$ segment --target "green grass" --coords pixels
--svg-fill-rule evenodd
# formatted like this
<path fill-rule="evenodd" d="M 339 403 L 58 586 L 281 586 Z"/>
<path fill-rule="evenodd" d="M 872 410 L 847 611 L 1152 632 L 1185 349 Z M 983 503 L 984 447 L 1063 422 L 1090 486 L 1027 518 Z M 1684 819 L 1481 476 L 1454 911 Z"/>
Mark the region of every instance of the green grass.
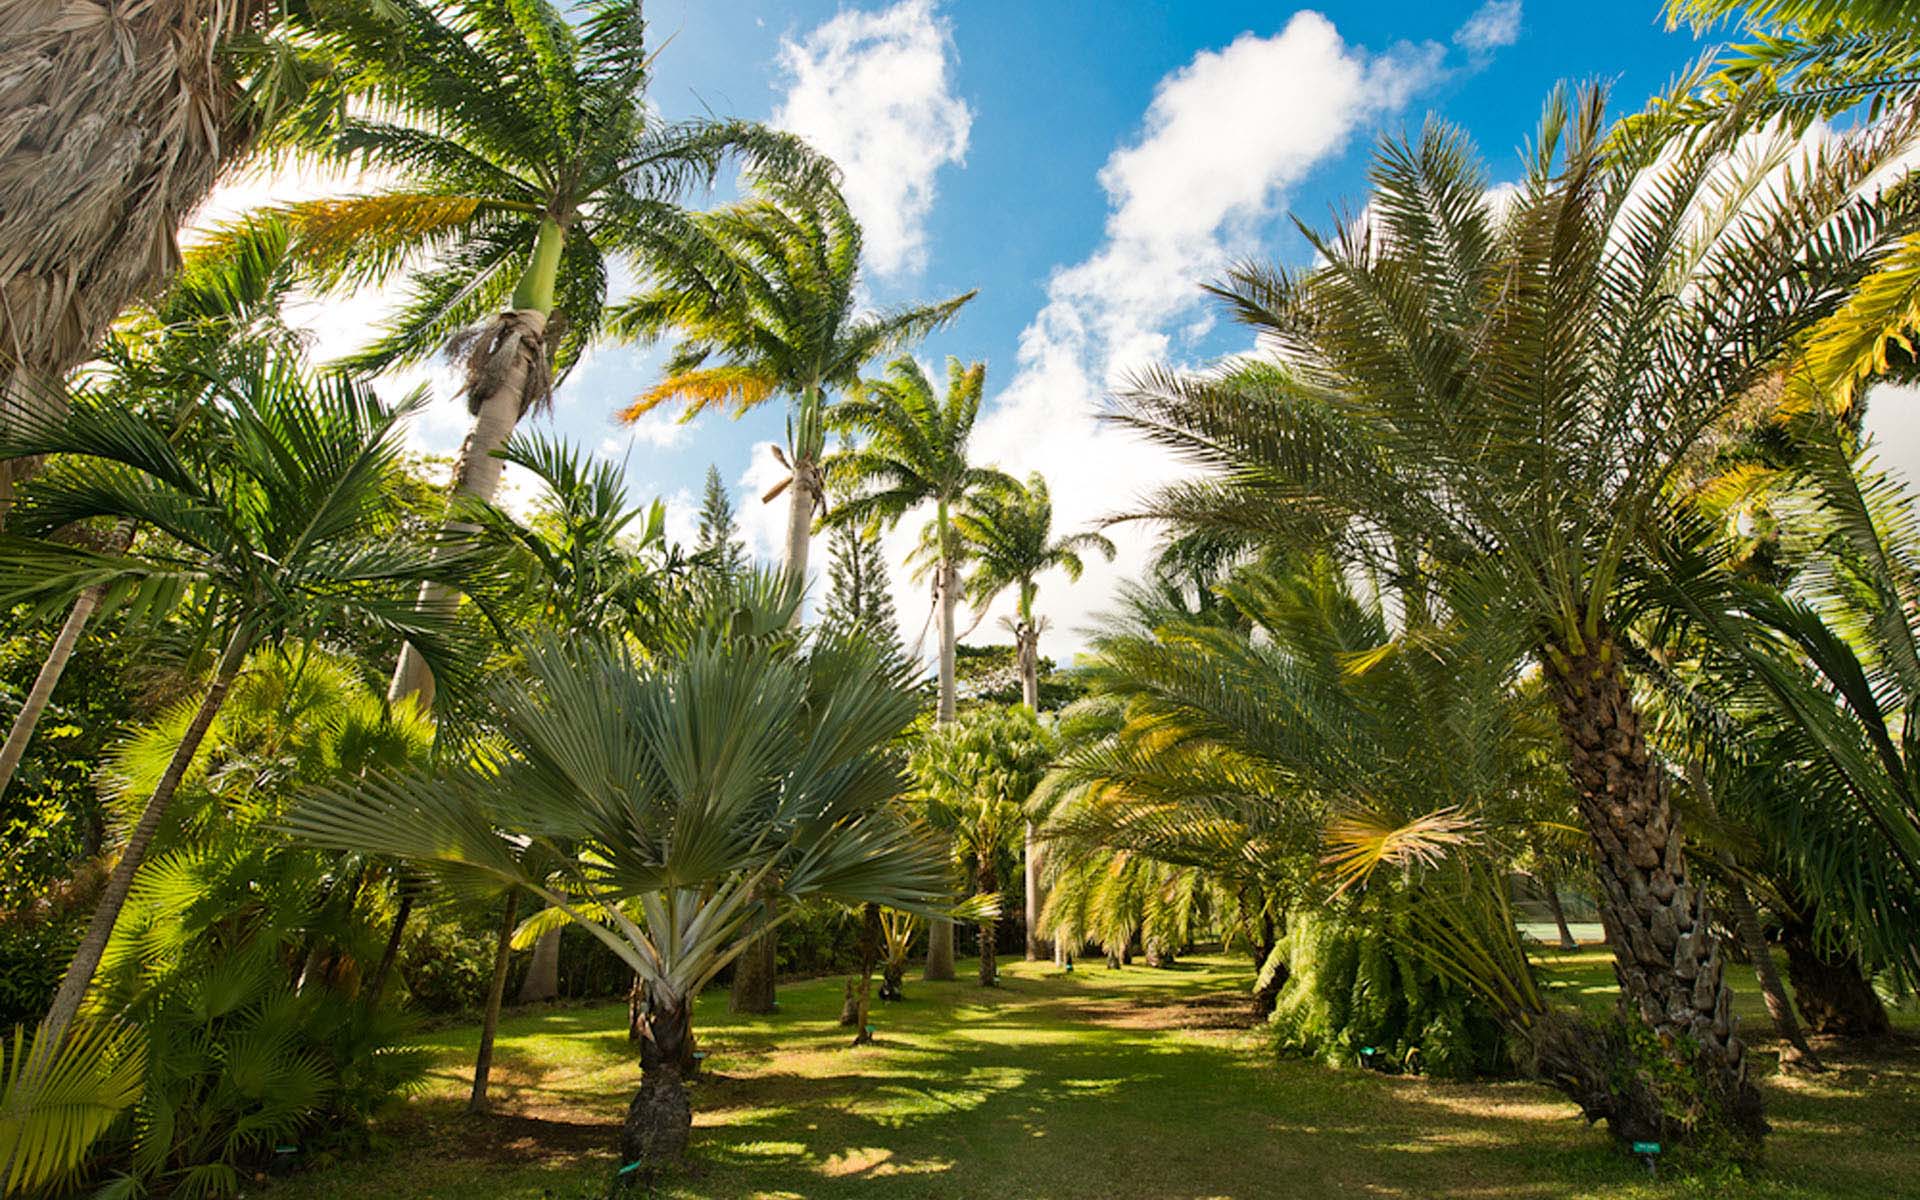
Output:
<path fill-rule="evenodd" d="M 1200 958 L 1170 971 L 1087 967 L 1065 976 L 1045 964 L 1008 963 L 1000 989 L 908 982 L 909 1001 L 876 1010 L 877 1044 L 852 1050 L 838 1025 L 840 979 L 782 986 L 780 1013 L 770 1018 L 732 1018 L 720 993 L 702 998 L 696 1022 L 713 1076 L 696 1085 L 694 1147 L 687 1169 L 659 1185 L 661 1197 L 1189 1197 L 1343 1196 L 1528 1198 L 1712 1196 L 1879 1198 L 1912 1193 L 1920 1148 L 1920 1053 L 1908 1045 L 1873 1057 L 1829 1057 L 1836 1069 L 1815 1078 L 1778 1076 L 1756 997 L 1742 992 L 1743 1027 L 1753 1038 L 1775 1128 L 1765 1169 L 1744 1178 L 1648 1178 L 1549 1090 L 1527 1083 L 1447 1084 L 1275 1060 L 1260 1031 L 1242 1027 L 1247 969 L 1229 958 Z M 585 1199 L 612 1173 L 617 1125 L 637 1078 L 620 1005 L 511 1015 L 503 1023 L 494 1066 L 496 1116 L 470 1119 L 461 1112 L 477 1032 L 461 1027 L 432 1036 L 440 1064 L 428 1088 L 382 1122 L 373 1153 L 323 1164 L 264 1192 L 273 1200 L 344 1197 Z M 1569 997 L 1606 1004 L 1612 981 L 1604 952 L 1556 955 L 1551 981 Z"/>

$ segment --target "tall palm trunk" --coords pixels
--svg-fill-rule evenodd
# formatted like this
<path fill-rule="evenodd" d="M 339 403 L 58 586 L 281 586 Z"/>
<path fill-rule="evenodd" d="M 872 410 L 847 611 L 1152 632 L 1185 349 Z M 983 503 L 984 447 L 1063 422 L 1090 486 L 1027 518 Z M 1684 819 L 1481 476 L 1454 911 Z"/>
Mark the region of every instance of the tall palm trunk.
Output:
<path fill-rule="evenodd" d="M 684 1079 L 692 1048 L 691 999 L 653 987 L 647 989 L 641 1036 L 639 1041 L 642 1081 L 624 1120 L 620 1151 L 624 1164 L 642 1164 L 644 1172 L 679 1158 L 685 1151 L 691 1129 L 691 1108 Z"/>
<path fill-rule="evenodd" d="M 1652 756 L 1612 638 L 1602 635 L 1580 655 L 1552 649 L 1545 655 L 1582 816 L 1593 846 L 1602 920 L 1610 935 L 1623 1007 L 1653 1033 L 1665 1051 L 1699 1079 L 1733 1131 L 1756 1139 L 1766 1131 L 1759 1095 L 1746 1076 L 1743 1044 L 1737 1035 L 1720 949 L 1707 921 L 1704 895 L 1689 883 L 1678 816 L 1670 804 L 1667 776 Z"/>
<path fill-rule="evenodd" d="M 947 506 L 944 500 L 939 503 L 937 516 L 941 555 L 936 567 L 936 598 L 939 614 L 938 700 L 935 722 L 946 725 L 955 719 L 957 707 L 955 606 L 958 589 L 958 573 L 953 563 Z M 936 916 L 930 919 L 928 948 L 923 978 L 929 981 L 949 981 L 955 978 L 954 925 L 950 919 Z"/>
<path fill-rule="evenodd" d="M 81 636 L 104 595 L 104 587 L 88 588 L 77 598 L 38 673 L 27 697 L 10 728 L 4 746 L 0 748 L 0 797 L 4 795 L 71 656 Z M 110 539 L 105 552 L 111 555 L 124 554 L 133 541 L 134 525 L 131 521 L 120 521 Z"/>
<path fill-rule="evenodd" d="M 1785 1047 L 1781 1054 L 1781 1063 L 1796 1065 L 1812 1071 L 1823 1071 L 1824 1066 L 1805 1038 L 1774 963 L 1771 949 L 1762 932 L 1757 913 L 1747 890 L 1738 877 L 1729 873 L 1725 879 L 1733 927 L 1749 957 L 1768 1012 Z"/>
<path fill-rule="evenodd" d="M 1038 935 L 1038 919 L 1042 904 L 1040 851 L 1033 822 L 1029 820 L 1024 824 L 1023 843 L 1023 868 L 1025 935 L 1025 960 L 1038 961 L 1048 953 L 1045 941 Z M 1030 613 L 1022 613 L 1016 627 L 1016 654 L 1021 680 L 1023 702 L 1035 715 L 1039 713 L 1038 632 Z"/>
<path fill-rule="evenodd" d="M 45 413 L 65 403 L 58 383 L 95 350 L 110 324 L 127 305 L 159 288 L 180 263 L 175 233 L 211 190 L 222 168 L 245 153 L 251 130 L 220 46 L 245 27 L 277 19 L 280 6 L 241 0 L 165 0 L 133 5 L 73 4 L 56 0 L 9 0 L 0 14 L 0 159 L 10 167 L 0 189 L 0 395 Z M 0 463 L 0 514 L 27 463 Z"/>
<path fill-rule="evenodd" d="M 374 973 L 366 988 L 366 997 L 369 1008 L 377 1007 L 382 996 L 388 979 L 396 963 L 404 932 L 414 905 L 414 894 L 413 889 L 402 882 L 399 901 L 382 954 Z"/>
<path fill-rule="evenodd" d="M 565 236 L 561 225 L 549 216 L 539 227 L 534 251 L 510 301 L 512 309 L 464 335 L 468 405 L 473 421 L 455 464 L 451 489 L 456 503 L 461 496 L 491 502 L 497 490 L 505 463 L 494 454 L 506 444 L 526 410 L 543 402 L 550 384 L 544 337 Z M 423 711 L 431 709 L 436 692 L 431 671 L 415 646 L 408 644 L 402 650 L 387 693 L 391 703 L 410 699 Z M 421 587 L 419 603 L 422 608 L 446 607 L 454 602 L 454 594 L 444 585 L 429 582 Z M 456 521 L 449 527 L 472 528 Z"/>
<path fill-rule="evenodd" d="M 239 673 L 254 638 L 251 632 L 244 624 L 232 634 L 216 666 L 213 680 L 141 813 L 100 898 L 87 929 L 56 992 L 38 1044 L 57 1049 L 78 1012 L 130 890 L 131 885 L 173 797 Z"/>
<path fill-rule="evenodd" d="M 518 896 L 517 892 L 509 892 L 504 901 L 502 920 L 496 943 L 496 950 L 467 1112 L 476 1114 L 487 1111 L 490 1074 L 495 1038 L 502 1005 L 511 952 L 511 937 L 515 924 Z"/>
<path fill-rule="evenodd" d="M 518 996 L 518 1003 L 524 1005 L 555 1000 L 559 993 L 560 944 L 562 929 L 557 927 L 539 936 L 534 945 L 526 976 Z"/>
<path fill-rule="evenodd" d="M 1785 921 L 1782 943 L 1787 959 L 1787 969 L 1798 1008 L 1808 1027 L 1819 1035 L 1874 1041 L 1889 1036 L 1892 1027 L 1882 1003 L 1852 952 L 1831 950 L 1821 946 L 1811 922 L 1798 917 Z"/>

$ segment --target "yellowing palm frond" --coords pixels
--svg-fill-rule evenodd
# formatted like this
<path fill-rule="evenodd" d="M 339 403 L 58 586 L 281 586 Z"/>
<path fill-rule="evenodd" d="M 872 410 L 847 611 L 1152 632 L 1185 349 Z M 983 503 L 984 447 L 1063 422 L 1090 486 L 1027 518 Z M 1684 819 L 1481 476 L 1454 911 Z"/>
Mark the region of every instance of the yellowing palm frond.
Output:
<path fill-rule="evenodd" d="M 1476 824 L 1457 806 L 1444 807 L 1395 826 L 1376 815 L 1363 813 L 1344 816 L 1329 823 L 1324 836 L 1329 849 L 1321 860 L 1337 881 L 1336 895 L 1365 882 L 1379 866 L 1437 865 L 1452 848 L 1471 843 Z"/>
<path fill-rule="evenodd" d="M 685 405 L 681 420 L 690 420 L 710 408 L 730 403 L 735 417 L 764 402 L 778 391 L 778 379 L 754 366 L 724 365 L 717 367 L 688 370 L 670 376 L 651 388 L 618 414 L 621 421 L 630 423 L 668 403 L 679 402 Z"/>
<path fill-rule="evenodd" d="M 1859 399 L 1862 388 L 1889 369 L 1889 353 L 1896 346 L 1911 358 L 1914 349 L 1908 333 L 1920 320 L 1920 237 L 1911 237 L 1883 263 L 1880 269 L 1865 279 L 1843 307 L 1813 329 L 1803 359 L 1803 368 L 1791 375 L 1782 410 L 1794 412 L 1830 407 L 1836 413 L 1848 413 Z"/>

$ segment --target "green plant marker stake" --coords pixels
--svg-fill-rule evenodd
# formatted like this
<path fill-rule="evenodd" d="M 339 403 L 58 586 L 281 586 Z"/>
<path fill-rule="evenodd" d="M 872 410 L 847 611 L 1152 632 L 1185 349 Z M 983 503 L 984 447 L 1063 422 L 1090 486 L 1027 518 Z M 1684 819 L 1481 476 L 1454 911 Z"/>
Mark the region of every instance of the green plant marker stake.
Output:
<path fill-rule="evenodd" d="M 1631 1144 L 1633 1154 L 1640 1155 L 1650 1174 L 1657 1174 L 1657 1165 L 1658 1157 L 1662 1150 L 1661 1143 L 1648 1141 L 1636 1141 Z"/>

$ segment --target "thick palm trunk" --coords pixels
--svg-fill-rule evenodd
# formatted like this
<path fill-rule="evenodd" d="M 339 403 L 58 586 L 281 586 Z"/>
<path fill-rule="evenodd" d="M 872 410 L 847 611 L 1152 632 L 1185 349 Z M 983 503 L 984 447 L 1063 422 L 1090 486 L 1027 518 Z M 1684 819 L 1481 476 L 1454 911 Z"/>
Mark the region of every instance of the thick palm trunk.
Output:
<path fill-rule="evenodd" d="M 0 391 L 40 412 L 55 411 L 65 400 L 57 384 L 95 351 L 111 322 L 132 302 L 154 293 L 180 265 L 175 233 L 210 192 L 222 168 L 246 153 L 249 133 L 221 44 L 244 28 L 277 20 L 280 6 L 233 0 L 168 0 L 136 5 L 73 4 L 55 0 L 10 0 L 0 14 L 0 160 L 9 165 L 6 202 L 0 205 Z M 27 463 L 0 463 L 0 513 Z"/>
<path fill-rule="evenodd" d="M 560 945 L 562 929 L 556 928 L 543 934 L 536 940 L 529 963 L 528 972 L 518 996 L 518 1003 L 525 1004 L 550 1002 L 558 998 L 559 988 Z"/>
<path fill-rule="evenodd" d="M 73 959 L 54 996 L 40 1041 L 51 1051 L 59 1046 L 78 1012 L 127 897 L 135 874 L 142 863 L 173 797 L 239 673 L 253 640 L 245 628 L 232 634 L 217 665 L 208 690 L 161 777 L 151 793 L 107 883 Z"/>
<path fill-rule="evenodd" d="M 1810 923 L 1797 919 L 1786 922 L 1782 943 L 1787 959 L 1787 970 L 1799 1011 L 1809 1029 L 1817 1034 L 1856 1040 L 1878 1040 L 1891 1034 L 1891 1025 L 1883 1005 L 1853 954 L 1822 948 Z"/>
<path fill-rule="evenodd" d="M 550 217 L 541 222 L 532 256 L 510 300 L 513 307 L 466 336 L 467 405 L 474 420 L 454 466 L 452 496 L 491 501 L 496 494 L 505 463 L 494 454 L 506 444 L 526 410 L 545 401 L 550 387 L 545 336 L 564 239 L 563 227 Z M 412 701 L 423 711 L 431 709 L 436 694 L 432 673 L 415 646 L 408 644 L 402 648 L 388 691 L 389 702 Z M 424 610 L 451 606 L 457 598 L 442 584 L 422 584 L 418 602 Z M 452 523 L 451 528 L 471 529 L 462 523 Z"/>
<path fill-rule="evenodd" d="M 511 939 L 516 920 L 518 894 L 510 891 L 504 901 L 502 921 L 496 943 L 496 951 L 467 1111 L 471 1113 L 484 1113 L 488 1108 L 488 1090 L 495 1038 L 502 1005 L 511 952 Z"/>
<path fill-rule="evenodd" d="M 1720 949 L 1706 918 L 1704 896 L 1689 883 L 1678 817 L 1669 803 L 1667 777 L 1654 759 L 1611 640 L 1601 638 L 1581 656 L 1550 651 L 1546 657 L 1581 814 L 1594 850 L 1601 916 L 1612 942 L 1623 1007 L 1653 1034 L 1669 1058 L 1699 1080 L 1712 1107 L 1736 1134 L 1756 1140 L 1766 1131 L 1760 1098 L 1745 1074 L 1744 1045 L 1738 1037 Z M 1676 1128 L 1667 1138 L 1676 1141 L 1685 1132 Z"/>
<path fill-rule="evenodd" d="M 777 941 L 775 932 L 770 930 L 755 935 L 749 945 L 735 961 L 733 983 L 730 993 L 729 1010 L 736 1013 L 767 1014 L 776 1011 Z M 770 920 L 771 912 L 765 914 Z"/>
<path fill-rule="evenodd" d="M 644 1174 L 679 1159 L 687 1147 L 691 1126 L 691 1107 L 685 1083 L 687 1065 L 692 1054 L 691 999 L 648 988 L 639 1043 L 642 1081 L 624 1120 L 620 1147 L 623 1164 L 640 1164 Z"/>

